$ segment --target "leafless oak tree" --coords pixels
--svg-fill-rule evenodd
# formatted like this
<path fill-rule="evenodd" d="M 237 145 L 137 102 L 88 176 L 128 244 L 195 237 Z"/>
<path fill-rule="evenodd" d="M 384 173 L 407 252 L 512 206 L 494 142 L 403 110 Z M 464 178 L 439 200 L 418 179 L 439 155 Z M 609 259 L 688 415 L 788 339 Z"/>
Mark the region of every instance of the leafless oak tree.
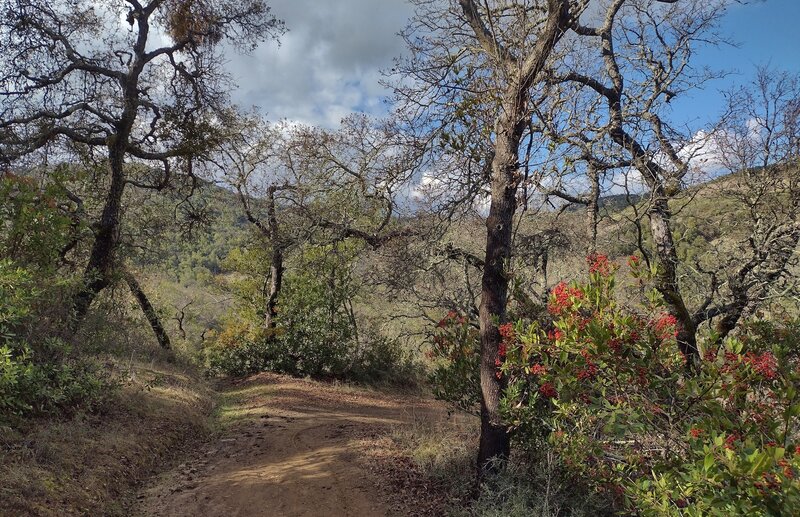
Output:
<path fill-rule="evenodd" d="M 415 146 L 406 140 L 391 123 L 373 120 L 365 116 L 355 115 L 344 119 L 336 131 L 294 124 L 282 123 L 270 125 L 258 117 L 229 114 L 228 134 L 211 158 L 223 175 L 225 183 L 235 189 L 247 219 L 256 227 L 271 249 L 269 285 L 266 297 L 265 319 L 267 328 L 274 328 L 276 312 L 285 266 L 286 252 L 293 246 L 305 243 L 325 244 L 346 239 L 357 239 L 376 251 L 391 242 L 418 234 L 417 229 L 401 220 L 402 211 L 398 204 L 398 198 L 414 173 L 418 160 Z"/>
<path fill-rule="evenodd" d="M 752 83 L 728 93 L 728 115 L 709 147 L 714 166 L 725 176 L 707 188 L 727 204 L 726 209 L 738 212 L 742 222 L 735 235 L 727 236 L 733 246 L 720 249 L 721 243 L 711 249 L 696 268 L 705 275 L 707 293 L 695 316 L 698 324 L 713 320 L 716 341 L 723 339 L 741 322 L 769 304 L 770 300 L 797 296 L 798 286 L 795 272 L 800 260 L 798 245 L 800 238 L 800 77 L 765 67 L 758 68 Z"/>
<path fill-rule="evenodd" d="M 666 2 L 657 0 L 613 0 L 605 5 L 594 25 L 579 23 L 575 30 L 580 37 L 575 44 L 576 59 L 562 62 L 560 67 L 550 71 L 549 83 L 562 89 L 558 95 L 574 96 L 589 95 L 590 99 L 583 104 L 593 106 L 592 114 L 558 136 L 560 142 L 567 142 L 580 151 L 576 157 L 587 164 L 593 185 L 597 182 L 597 171 L 624 168 L 622 174 L 635 170 L 649 195 L 646 212 L 654 250 L 643 250 L 647 260 L 652 255 L 658 262 L 657 286 L 672 313 L 679 321 L 678 345 L 692 365 L 699 359 L 696 334 L 697 322 L 688 305 L 679 281 L 679 259 L 672 227 L 673 213 L 669 203 L 687 182 L 693 153 L 703 145 L 692 135 L 687 135 L 668 123 L 668 104 L 672 98 L 704 83 L 715 75 L 704 69 L 697 71 L 689 65 L 696 47 L 720 40 L 713 31 L 727 4 L 725 0 L 710 2 L 691 0 Z"/>

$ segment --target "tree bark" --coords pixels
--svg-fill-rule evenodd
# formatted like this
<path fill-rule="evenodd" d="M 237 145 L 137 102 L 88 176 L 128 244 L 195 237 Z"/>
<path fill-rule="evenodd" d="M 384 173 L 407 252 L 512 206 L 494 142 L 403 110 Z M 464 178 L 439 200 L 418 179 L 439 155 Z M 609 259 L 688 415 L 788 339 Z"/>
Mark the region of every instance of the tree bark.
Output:
<path fill-rule="evenodd" d="M 504 90 L 494 129 L 495 134 L 494 153 L 491 165 L 491 200 L 487 224 L 487 236 L 479 313 L 480 335 L 481 432 L 477 462 L 479 481 L 502 468 L 510 453 L 510 436 L 500 413 L 500 402 L 508 380 L 497 372 L 498 351 L 501 337 L 497 326 L 505 321 L 509 279 L 507 273 L 511 257 L 513 219 L 516 209 L 516 196 L 521 177 L 519 170 L 519 150 L 529 114 L 530 89 L 541 73 L 553 49 L 565 31 L 570 19 L 569 4 L 566 0 L 548 0 L 547 18 L 533 47 L 523 58 L 514 58 L 500 45 L 487 36 L 489 32 L 478 13 L 477 7 L 471 0 L 459 0 L 466 18 L 472 26 L 478 41 L 486 52 L 503 62 L 508 83 Z"/>
<path fill-rule="evenodd" d="M 95 297 L 112 282 L 115 254 L 119 240 L 123 194 L 127 182 L 124 169 L 125 154 L 128 150 L 131 132 L 136 121 L 139 104 L 138 79 L 144 65 L 143 55 L 145 51 L 147 36 L 147 22 L 140 20 L 140 33 L 134 48 L 135 58 L 131 68 L 123 81 L 123 90 L 124 108 L 118 122 L 114 126 L 117 131 L 110 135 L 107 142 L 111 183 L 100 220 L 97 225 L 97 231 L 88 263 L 84 273 L 82 287 L 73 300 L 72 313 L 69 328 L 73 333 L 81 325 Z"/>
<path fill-rule="evenodd" d="M 741 320 L 751 316 L 761 301 L 766 297 L 769 287 L 789 270 L 791 260 L 800 241 L 800 222 L 791 222 L 777 229 L 773 229 L 772 234 L 779 237 L 772 240 L 771 245 L 763 245 L 762 254 L 755 257 L 728 278 L 728 286 L 732 295 L 732 301 L 725 308 L 715 326 L 717 335 L 716 340 L 713 344 L 718 345 L 736 328 Z"/>
<path fill-rule="evenodd" d="M 498 349 L 501 338 L 497 325 L 504 321 L 507 303 L 508 285 L 507 268 L 511 258 L 512 230 L 513 218 L 516 208 L 516 195 L 519 178 L 517 172 L 517 152 L 521 137 L 521 132 L 510 117 L 519 114 L 513 105 L 506 108 L 506 114 L 499 119 L 497 126 L 498 132 L 492 166 L 491 202 L 489 215 L 486 222 L 487 236 L 482 283 L 482 291 L 479 313 L 481 346 L 480 369 L 481 401 L 481 432 L 478 457 L 479 480 L 487 474 L 496 472 L 510 454 L 510 438 L 499 411 L 500 400 L 507 385 L 505 377 L 499 377 L 496 362 L 499 358 Z"/>
<path fill-rule="evenodd" d="M 594 167 L 590 165 L 588 173 L 591 184 L 591 191 L 588 198 L 588 202 L 586 206 L 587 214 L 588 239 L 587 250 L 589 255 L 593 254 L 597 252 L 597 244 L 598 222 L 599 208 L 600 186 L 599 171 Z"/>
<path fill-rule="evenodd" d="M 136 299 L 139 305 L 152 328 L 160 346 L 168 351 L 171 347 L 170 339 L 164 328 L 156 311 L 152 305 L 138 282 L 134 276 L 130 271 L 124 270 L 123 275 L 124 279 L 133 295 Z"/>
<path fill-rule="evenodd" d="M 272 250 L 270 272 L 270 283 L 265 314 L 265 327 L 269 330 L 274 330 L 276 326 L 277 306 L 278 300 L 280 293 L 284 271 L 283 258 L 283 250 L 284 246 L 280 238 L 275 203 L 275 192 L 279 188 L 273 185 L 268 188 L 267 193 L 268 230 L 267 236 L 271 241 L 271 246 Z"/>
<path fill-rule="evenodd" d="M 657 280 L 657 288 L 664 298 L 672 315 L 676 317 L 678 324 L 677 342 L 680 350 L 687 360 L 687 368 L 691 369 L 697 366 L 700 360 L 696 336 L 697 329 L 693 318 L 686 306 L 680 291 L 678 279 L 678 267 L 679 261 L 671 230 L 671 213 L 666 196 L 662 195 L 659 188 L 654 188 L 654 201 L 649 213 L 650 226 L 653 240 L 659 260 L 659 270 Z"/>
<path fill-rule="evenodd" d="M 109 151 L 111 175 L 111 183 L 100 219 L 96 226 L 97 230 L 88 262 L 84 272 L 81 288 L 73 299 L 70 326 L 71 331 L 75 332 L 84 320 L 90 306 L 97 295 L 112 282 L 114 269 L 114 256 L 119 239 L 122 199 L 125 187 L 124 164 L 124 150 L 115 145 L 111 147 Z"/>
<path fill-rule="evenodd" d="M 270 271 L 270 282 L 265 315 L 265 327 L 269 330 L 274 330 L 276 326 L 277 306 L 279 295 L 281 290 L 284 271 L 283 260 L 283 251 L 280 245 L 273 243 Z"/>

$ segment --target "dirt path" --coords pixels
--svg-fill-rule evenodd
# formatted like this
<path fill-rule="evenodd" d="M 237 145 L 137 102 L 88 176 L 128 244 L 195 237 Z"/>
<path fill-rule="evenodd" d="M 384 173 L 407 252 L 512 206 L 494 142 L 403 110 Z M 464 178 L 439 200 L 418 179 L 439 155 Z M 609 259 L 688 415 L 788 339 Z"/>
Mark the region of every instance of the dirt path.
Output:
<path fill-rule="evenodd" d="M 384 488 L 364 469 L 363 453 L 355 444 L 361 438 L 382 434 L 392 426 L 404 425 L 418 418 L 441 418 L 442 410 L 432 402 L 334 386 L 268 374 L 263 374 L 225 389 L 221 418 L 225 430 L 216 438 L 193 453 L 192 457 L 164 476 L 140 494 L 140 515 L 147 516 L 380 516 L 389 514 Z"/>

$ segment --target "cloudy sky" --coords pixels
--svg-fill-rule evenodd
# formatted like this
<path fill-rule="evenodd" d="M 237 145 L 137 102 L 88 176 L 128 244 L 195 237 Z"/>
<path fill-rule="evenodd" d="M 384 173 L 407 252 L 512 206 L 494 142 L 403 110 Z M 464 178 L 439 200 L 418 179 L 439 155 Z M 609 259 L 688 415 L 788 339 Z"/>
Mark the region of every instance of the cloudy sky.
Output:
<path fill-rule="evenodd" d="M 391 67 L 393 58 L 403 52 L 404 46 L 397 34 L 413 11 L 405 0 L 270 0 L 270 4 L 277 16 L 285 21 L 289 32 L 281 38 L 280 46 L 273 43 L 263 45 L 250 56 L 229 54 L 229 69 L 240 87 L 233 94 L 234 101 L 244 107 L 258 106 L 272 121 L 283 119 L 332 127 L 344 116 L 353 112 L 381 114 L 385 108 L 382 99 L 387 92 L 379 86 L 380 70 Z M 740 44 L 737 48 L 702 49 L 695 63 L 738 72 L 706 89 L 673 103 L 676 115 L 699 128 L 721 108 L 716 90 L 746 80 L 755 65 L 764 63 L 800 73 L 800 31 L 796 30 L 796 23 L 800 18 L 800 0 L 758 0 L 750 5 L 735 6 L 724 20 L 723 31 Z"/>
<path fill-rule="evenodd" d="M 257 106 L 273 121 L 283 119 L 334 127 L 344 115 L 354 112 L 380 114 L 385 107 L 381 98 L 387 94 L 379 85 L 380 71 L 391 67 L 392 59 L 402 53 L 404 46 L 397 34 L 404 26 L 413 11 L 404 0 L 271 0 L 269 4 L 276 16 L 285 21 L 288 32 L 281 38 L 280 45 L 264 44 L 250 56 L 230 55 L 229 69 L 240 86 L 233 99 L 243 107 Z"/>

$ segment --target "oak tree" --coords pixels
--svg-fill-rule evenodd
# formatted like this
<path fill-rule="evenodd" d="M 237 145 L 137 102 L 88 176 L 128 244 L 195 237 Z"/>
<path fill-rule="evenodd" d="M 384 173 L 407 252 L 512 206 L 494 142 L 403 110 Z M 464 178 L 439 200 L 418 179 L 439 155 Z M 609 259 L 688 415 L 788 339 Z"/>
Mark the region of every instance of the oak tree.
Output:
<path fill-rule="evenodd" d="M 214 112 L 226 105 L 230 83 L 224 72 L 220 46 L 224 40 L 245 51 L 281 33 L 282 26 L 263 1 L 149 0 L 107 0 L 100 2 L 81 0 L 15 0 L 2 3 L 0 22 L 0 159 L 10 163 L 37 149 L 48 146 L 53 157 L 69 160 L 76 155 L 102 163 L 108 174 L 100 186 L 105 199 L 100 217 L 94 224 L 94 240 L 85 268 L 83 286 L 74 297 L 72 327 L 77 328 L 97 294 L 112 282 L 123 214 L 123 194 L 128 187 L 158 190 L 168 188 L 176 175 L 192 175 L 191 163 L 215 137 Z"/>

